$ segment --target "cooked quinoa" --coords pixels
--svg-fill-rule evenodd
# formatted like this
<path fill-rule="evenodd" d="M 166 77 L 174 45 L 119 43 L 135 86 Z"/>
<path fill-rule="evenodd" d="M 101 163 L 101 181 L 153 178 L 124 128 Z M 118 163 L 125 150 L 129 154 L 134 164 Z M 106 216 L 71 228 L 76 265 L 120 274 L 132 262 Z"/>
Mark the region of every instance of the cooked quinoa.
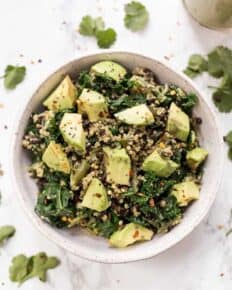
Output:
<path fill-rule="evenodd" d="M 60 105 L 57 92 L 59 87 L 54 91 L 51 99 L 55 99 L 52 105 L 48 101 L 44 102 L 45 107 L 44 111 L 36 112 L 31 115 L 22 143 L 23 147 L 31 153 L 32 164 L 29 169 L 30 176 L 36 180 L 39 190 L 35 211 L 45 221 L 56 227 L 80 227 L 86 229 L 90 232 L 112 240 L 112 245 L 121 247 L 133 243 L 133 241 L 123 244 L 114 242 L 112 237 L 118 232 L 123 231 L 127 225 L 136 225 L 138 233 L 133 233 L 134 241 L 150 239 L 143 236 L 139 237 L 139 229 L 149 230 L 153 234 L 166 232 L 181 221 L 185 211 L 192 201 L 198 198 L 201 180 L 203 163 L 207 153 L 199 161 L 196 157 L 195 151 L 201 150 L 197 136 L 197 131 L 202 119 L 192 115 L 192 110 L 197 101 L 197 97 L 192 93 L 186 93 L 180 88 L 173 84 L 162 84 L 158 83 L 154 74 L 146 68 L 136 68 L 131 72 L 127 70 L 125 74 L 116 80 L 110 75 L 97 73 L 92 70 L 88 71 L 82 71 L 76 79 L 69 79 L 73 94 L 68 103 Z M 72 116 L 81 114 L 82 141 L 81 145 L 67 141 L 67 137 L 60 127 L 64 116 Z M 144 124 L 132 124 L 128 121 L 117 117 L 117 113 L 139 106 L 144 104 L 151 115 L 151 121 L 145 120 Z M 83 200 L 93 180 L 97 180 L 106 194 L 105 203 L 102 208 Z M 110 148 L 111 152 L 123 152 L 123 157 L 119 157 L 118 165 L 124 157 L 130 169 L 117 173 L 117 169 L 110 173 L 116 178 L 109 177 L 109 161 L 106 161 L 106 152 L 105 148 Z M 179 134 L 169 126 L 171 105 L 189 121 L 189 127 L 185 133 L 186 138 Z M 87 111 L 86 103 L 82 100 L 83 92 L 88 94 L 93 91 L 101 94 L 98 100 L 104 100 L 104 110 L 97 115 Z M 47 161 L 44 153 L 51 144 L 57 144 L 56 150 L 62 150 L 62 161 L 67 163 L 66 172 L 59 167 L 58 160 L 54 166 L 55 155 Z M 170 168 L 171 172 L 161 171 L 161 163 L 157 165 L 155 157 Z M 124 174 L 129 174 L 127 182 L 113 182 Z M 186 184 L 194 184 L 194 194 L 192 194 Z M 72 140 L 78 137 L 74 134 L 69 134 Z M 102 197 L 102 193 L 97 192 L 95 197 Z M 126 111 L 126 118 L 130 115 L 130 111 Z M 75 129 L 69 126 L 70 131 Z"/>

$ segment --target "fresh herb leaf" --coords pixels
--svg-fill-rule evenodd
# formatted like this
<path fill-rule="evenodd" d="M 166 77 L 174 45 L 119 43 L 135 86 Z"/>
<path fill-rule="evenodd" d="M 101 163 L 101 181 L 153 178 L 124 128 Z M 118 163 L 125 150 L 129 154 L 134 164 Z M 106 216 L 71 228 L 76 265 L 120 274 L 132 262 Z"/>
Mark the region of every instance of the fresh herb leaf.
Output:
<path fill-rule="evenodd" d="M 102 17 L 99 17 L 95 18 L 95 35 L 97 31 L 99 31 L 104 30 L 105 26 L 104 19 L 103 21 Z"/>
<path fill-rule="evenodd" d="M 10 277 L 11 281 L 20 283 L 21 284 L 27 280 L 34 277 L 38 277 L 41 281 L 45 282 L 46 280 L 46 274 L 49 269 L 52 269 L 58 266 L 60 262 L 59 261 L 56 257 L 48 257 L 45 252 L 41 252 L 34 256 L 28 257 L 22 254 L 18 255 L 12 259 L 12 263 L 9 269 Z"/>
<path fill-rule="evenodd" d="M 212 96 L 214 102 L 216 106 L 220 112 L 232 112 L 232 50 L 226 47 L 218 46 L 212 51 L 208 55 L 208 60 L 206 61 L 202 56 L 198 55 L 194 55 L 190 57 L 189 61 L 188 66 L 184 72 L 191 77 L 194 77 L 203 71 L 207 71 L 212 76 L 216 78 L 222 78 L 220 86 L 214 91 Z"/>
<path fill-rule="evenodd" d="M 225 75 L 222 80 L 221 83 L 221 85 L 214 91 L 213 96 L 213 100 L 215 104 L 220 112 L 230 112 L 232 109 L 232 79 L 227 75 Z"/>
<path fill-rule="evenodd" d="M 201 73 L 199 72 L 193 71 L 193 70 L 187 67 L 183 72 L 190 78 L 192 79 L 196 77 Z"/>
<path fill-rule="evenodd" d="M 144 29 L 148 22 L 149 18 L 149 14 L 145 6 L 139 2 L 135 1 L 133 1 L 125 5 L 124 9 L 125 11 L 124 23 L 127 28 L 133 31 L 138 31 Z"/>
<path fill-rule="evenodd" d="M 12 282 L 17 282 L 22 283 L 28 272 L 29 260 L 25 255 L 21 254 L 19 255 L 18 255 L 13 258 L 11 263 L 12 263 L 9 269 L 9 273 L 10 279 Z"/>
<path fill-rule="evenodd" d="M 224 138 L 224 140 L 228 145 L 229 147 L 228 156 L 232 161 L 232 131 L 230 131 Z"/>
<path fill-rule="evenodd" d="M 82 18 L 79 28 L 79 32 L 81 35 L 88 36 L 95 36 L 96 34 L 99 30 L 103 30 L 105 26 L 103 19 L 100 17 L 94 18 L 88 15 Z"/>
<path fill-rule="evenodd" d="M 4 225 L 6 226 L 1 226 L 0 229 L 0 244 L 1 246 L 4 242 L 6 240 L 11 237 L 15 234 L 15 227 L 8 225 Z"/>
<path fill-rule="evenodd" d="M 4 79 L 4 85 L 6 89 L 15 89 L 16 86 L 23 81 L 26 73 L 26 68 L 23 66 L 18 66 L 8 65 L 5 70 Z"/>
<path fill-rule="evenodd" d="M 100 30 L 96 32 L 96 36 L 98 45 L 100 48 L 109 48 L 116 40 L 117 35 L 114 29 L 110 28 L 109 28 L 105 30 Z"/>
<path fill-rule="evenodd" d="M 218 78 L 223 77 L 223 75 L 228 75 L 231 79 L 232 77 L 232 51 L 228 48 L 221 46 L 217 47 L 212 51 L 212 52 L 208 54 L 208 71 L 211 76 Z"/>
<path fill-rule="evenodd" d="M 193 78 L 205 71 L 207 71 L 208 64 L 207 63 L 207 62 L 201 55 L 197 54 L 193 54 L 189 59 L 187 68 L 183 72 L 191 78 Z"/>

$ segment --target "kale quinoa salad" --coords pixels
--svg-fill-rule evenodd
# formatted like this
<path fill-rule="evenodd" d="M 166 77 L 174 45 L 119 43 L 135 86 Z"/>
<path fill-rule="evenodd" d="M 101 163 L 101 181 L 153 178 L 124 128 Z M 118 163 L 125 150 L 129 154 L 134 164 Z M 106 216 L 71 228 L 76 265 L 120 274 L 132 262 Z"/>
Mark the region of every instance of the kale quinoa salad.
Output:
<path fill-rule="evenodd" d="M 39 190 L 35 211 L 41 218 L 55 227 L 63 228 L 80 227 L 95 235 L 102 236 L 109 240 L 110 245 L 116 247 L 125 247 L 139 241 L 151 240 L 154 234 L 167 232 L 180 222 L 186 209 L 193 201 L 198 199 L 204 162 L 208 154 L 206 150 L 200 147 L 197 134 L 202 119 L 192 116 L 192 110 L 198 99 L 194 94 L 188 94 L 174 84 L 159 84 L 153 73 L 145 68 L 139 68 L 129 71 L 119 64 L 111 61 L 103 61 L 93 65 L 89 71 L 82 71 L 75 80 L 67 75 L 43 103 L 43 111 L 33 113 L 29 121 L 22 143 L 24 148 L 30 152 L 32 163 L 28 173 L 36 180 Z"/>

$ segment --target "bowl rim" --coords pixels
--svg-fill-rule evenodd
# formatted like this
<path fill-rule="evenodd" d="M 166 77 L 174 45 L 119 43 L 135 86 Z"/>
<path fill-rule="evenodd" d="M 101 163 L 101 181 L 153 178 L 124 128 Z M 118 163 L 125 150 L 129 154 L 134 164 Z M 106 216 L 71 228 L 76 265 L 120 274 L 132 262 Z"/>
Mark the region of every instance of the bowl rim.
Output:
<path fill-rule="evenodd" d="M 41 233 L 49 240 L 55 243 L 55 244 L 77 256 L 91 261 L 103 263 L 124 263 L 137 261 L 151 258 L 169 249 L 181 241 L 196 228 L 208 213 L 216 197 L 216 195 L 221 183 L 224 162 L 223 147 L 223 139 L 220 130 L 218 119 L 215 113 L 204 98 L 204 94 L 202 94 L 192 80 L 182 73 L 173 68 L 165 62 L 152 57 L 137 53 L 125 51 L 110 50 L 106 52 L 92 52 L 74 59 L 66 63 L 48 75 L 33 92 L 31 96 L 16 113 L 14 125 L 11 138 L 11 145 L 9 149 L 10 153 L 10 163 L 9 165 L 11 177 L 13 181 L 13 186 L 17 194 L 17 197 L 21 206 L 26 214 L 30 219 L 30 220 Z M 213 192 L 211 192 L 211 197 L 207 205 L 200 215 L 196 216 L 194 224 L 190 227 L 188 227 L 179 235 L 175 235 L 170 243 L 168 244 L 160 250 L 155 248 L 153 250 L 138 256 L 135 255 L 132 257 L 117 258 L 112 255 L 111 258 L 105 257 L 101 255 L 95 255 L 89 254 L 85 250 L 83 251 L 79 248 L 74 248 L 66 237 L 57 237 L 54 230 L 48 233 L 46 229 L 43 225 L 44 221 L 40 222 L 36 218 L 32 210 L 28 207 L 24 201 L 20 190 L 17 186 L 17 180 L 14 167 L 14 151 L 17 145 L 17 137 L 20 120 L 26 112 L 28 105 L 36 94 L 53 75 L 61 73 L 64 68 L 76 63 L 76 61 L 86 58 L 98 56 L 113 56 L 114 54 L 121 55 L 127 54 L 134 57 L 137 57 L 156 62 L 158 65 L 162 66 L 166 69 L 175 74 L 193 88 L 201 98 L 201 101 L 210 113 L 214 122 L 218 140 L 218 146 L 220 149 L 219 155 L 221 156 L 217 169 L 217 181 Z"/>

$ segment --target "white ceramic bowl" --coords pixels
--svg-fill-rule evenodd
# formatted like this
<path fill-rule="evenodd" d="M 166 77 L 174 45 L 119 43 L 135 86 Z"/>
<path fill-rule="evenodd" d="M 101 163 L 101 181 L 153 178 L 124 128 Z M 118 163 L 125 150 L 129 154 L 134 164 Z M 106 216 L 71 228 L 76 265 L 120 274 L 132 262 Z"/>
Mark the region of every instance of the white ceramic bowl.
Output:
<path fill-rule="evenodd" d="M 60 246 L 76 255 L 95 261 L 107 263 L 119 263 L 139 260 L 151 257 L 171 247 L 181 240 L 193 230 L 198 225 L 208 212 L 215 198 L 216 193 L 219 186 L 222 170 L 222 139 L 220 135 L 217 123 L 214 115 L 201 94 L 195 87 L 191 81 L 183 75 L 174 71 L 159 61 L 137 54 L 125 52 L 112 52 L 96 54 L 80 58 L 65 65 L 50 76 L 35 92 L 21 114 L 16 126 L 11 154 L 12 162 L 12 169 L 15 187 L 22 205 L 28 215 L 28 217 L 45 236 Z M 181 223 L 174 228 L 167 234 L 155 236 L 151 241 L 138 244 L 129 247 L 125 249 L 116 249 L 110 247 L 105 239 L 98 237 L 91 236 L 80 230 L 62 230 L 54 228 L 40 219 L 34 212 L 34 206 L 36 202 L 37 194 L 37 188 L 34 181 L 28 176 L 27 169 L 30 161 L 27 155 L 21 146 L 21 142 L 30 114 L 38 109 L 42 101 L 55 87 L 67 73 L 74 78 L 81 70 L 88 69 L 92 64 L 105 59 L 113 60 L 120 63 L 129 69 L 132 69 L 137 66 L 144 67 L 151 69 L 157 77 L 161 83 L 173 83 L 181 87 L 187 92 L 195 92 L 200 100 L 194 111 L 195 115 L 201 117 L 203 121 L 199 133 L 201 145 L 209 151 L 209 157 L 205 165 L 205 170 L 203 178 L 203 183 L 199 201 L 194 202 L 187 210 Z"/>

